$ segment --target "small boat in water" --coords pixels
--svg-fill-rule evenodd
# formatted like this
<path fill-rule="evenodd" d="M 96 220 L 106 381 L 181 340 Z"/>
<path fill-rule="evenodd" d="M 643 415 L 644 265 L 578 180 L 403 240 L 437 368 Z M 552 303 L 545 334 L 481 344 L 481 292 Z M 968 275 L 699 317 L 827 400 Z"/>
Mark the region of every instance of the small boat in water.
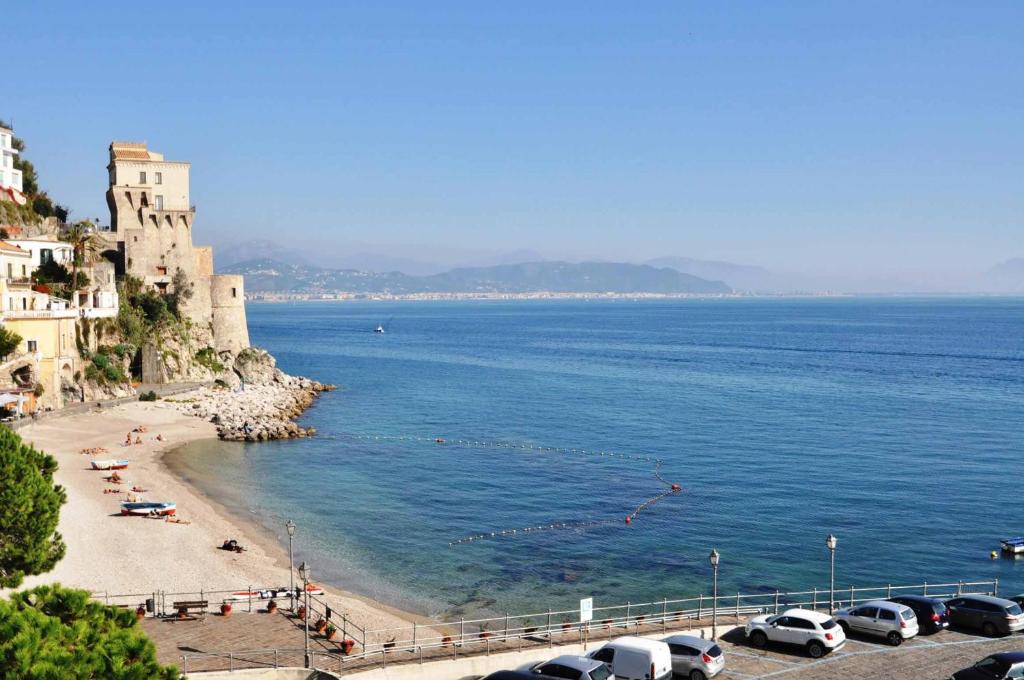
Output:
<path fill-rule="evenodd" d="M 374 329 L 374 333 L 383 334 L 385 331 L 384 327 L 382 324 L 378 324 L 378 326 Z"/>
<path fill-rule="evenodd" d="M 176 511 L 176 504 L 171 502 L 121 502 L 121 515 L 148 516 L 161 516 L 174 515 Z"/>
<path fill-rule="evenodd" d="M 129 460 L 94 460 L 90 462 L 93 470 L 122 470 L 127 468 L 129 464 Z"/>
<path fill-rule="evenodd" d="M 1001 548 L 1003 551 L 1012 554 L 1024 554 L 1024 536 L 1019 537 L 1000 539 Z"/>

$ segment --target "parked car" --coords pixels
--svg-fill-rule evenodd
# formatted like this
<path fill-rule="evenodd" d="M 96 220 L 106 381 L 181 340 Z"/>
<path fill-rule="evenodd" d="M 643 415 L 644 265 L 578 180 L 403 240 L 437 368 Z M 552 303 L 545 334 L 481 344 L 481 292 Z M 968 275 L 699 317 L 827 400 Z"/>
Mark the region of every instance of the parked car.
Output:
<path fill-rule="evenodd" d="M 856 632 L 868 635 L 885 638 L 888 643 L 898 647 L 905 639 L 910 639 L 918 634 L 919 628 L 916 615 L 912 609 L 905 605 L 881 600 L 874 600 L 858 605 L 839 609 L 834 617 L 845 633 Z"/>
<path fill-rule="evenodd" d="M 1008 598 L 1010 600 L 1016 602 L 1024 611 L 1024 594 L 1018 594 L 1020 595 L 1015 595 Z"/>
<path fill-rule="evenodd" d="M 945 604 L 940 600 L 926 596 L 912 595 L 900 595 L 889 598 L 889 601 L 904 605 L 912 609 L 915 613 L 922 633 L 935 633 L 948 628 L 947 610 Z"/>
<path fill-rule="evenodd" d="M 969 668 L 958 671 L 951 676 L 950 680 L 1003 680 L 1013 678 L 1024 678 L 1024 652 L 1003 652 L 987 656 Z"/>
<path fill-rule="evenodd" d="M 663 642 L 644 638 L 632 637 L 620 637 L 589 653 L 588 656 L 596 660 L 606 663 L 617 680 L 669 680 L 673 674 L 671 657 L 668 645 Z"/>
<path fill-rule="evenodd" d="M 819 658 L 830 652 L 842 647 L 846 640 L 846 635 L 840 626 L 826 614 L 813 611 L 794 608 L 777 615 L 760 615 L 749 620 L 745 627 L 745 634 L 750 643 L 756 647 L 763 648 L 770 642 L 801 646 L 814 658 Z"/>
<path fill-rule="evenodd" d="M 1019 605 L 1014 601 L 992 596 L 980 595 L 954 597 L 946 602 L 950 624 L 983 631 L 986 636 L 1006 635 L 1024 629 L 1024 613 Z"/>
<path fill-rule="evenodd" d="M 485 676 L 482 680 L 543 680 L 543 677 L 528 671 L 514 670 L 501 670 Z"/>
<path fill-rule="evenodd" d="M 538 676 L 542 678 L 564 678 L 572 680 L 615 680 L 608 666 L 604 663 L 586 656 L 568 655 L 563 655 L 550 660 L 529 665 L 521 670 L 528 671 L 532 680 L 537 680 Z"/>
<path fill-rule="evenodd" d="M 676 676 L 688 677 L 692 680 L 703 680 L 716 676 L 723 670 L 725 663 L 723 652 L 719 646 L 713 641 L 689 635 L 674 635 L 661 640 L 668 645 L 671 656 L 672 670 Z"/>

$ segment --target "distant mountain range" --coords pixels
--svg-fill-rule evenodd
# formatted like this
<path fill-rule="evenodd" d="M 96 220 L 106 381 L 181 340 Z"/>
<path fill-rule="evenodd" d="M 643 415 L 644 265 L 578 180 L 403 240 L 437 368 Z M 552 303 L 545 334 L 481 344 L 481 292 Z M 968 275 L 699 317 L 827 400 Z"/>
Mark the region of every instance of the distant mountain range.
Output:
<path fill-rule="evenodd" d="M 243 274 L 246 278 L 246 290 L 251 293 L 386 293 L 400 295 L 424 293 L 592 293 L 717 294 L 730 293 L 732 288 L 720 281 L 712 281 L 671 269 L 639 264 L 591 262 L 578 263 L 558 262 L 535 262 L 459 268 L 436 274 L 416 276 L 398 272 L 379 273 L 348 269 L 334 269 L 287 262 L 264 257 L 234 264 L 219 269 L 224 273 Z"/>

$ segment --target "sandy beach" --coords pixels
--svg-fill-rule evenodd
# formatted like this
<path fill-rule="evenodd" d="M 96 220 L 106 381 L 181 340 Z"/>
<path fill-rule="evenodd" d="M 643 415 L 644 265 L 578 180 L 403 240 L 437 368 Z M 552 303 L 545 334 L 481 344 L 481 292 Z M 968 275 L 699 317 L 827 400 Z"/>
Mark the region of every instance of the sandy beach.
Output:
<path fill-rule="evenodd" d="M 59 530 L 68 548 L 65 557 L 51 573 L 26 578 L 23 587 L 55 582 L 100 593 L 121 594 L 210 590 L 278 587 L 289 583 L 287 551 L 256 525 L 248 525 L 230 516 L 174 474 L 161 462 L 164 452 L 188 442 L 218 436 L 214 424 L 181 413 L 174 405 L 160 401 L 151 403 L 136 402 L 73 416 L 45 419 L 20 431 L 23 440 L 56 457 L 60 466 L 55 480 L 67 490 L 68 501 L 61 511 Z M 143 500 L 177 502 L 177 518 L 189 524 L 140 517 L 122 517 L 118 511 L 125 494 L 106 494 L 103 489 L 116 488 L 104 479 L 111 473 L 89 469 L 91 459 L 129 459 L 129 468 L 121 473 L 125 492 L 136 486 L 146 489 Z M 364 628 L 399 627 L 419 618 L 354 595 L 327 588 L 327 598 L 333 607 Z M 233 538 L 248 549 L 241 554 L 217 549 L 227 538 Z M 126 434 L 141 425 L 147 431 L 137 435 L 143 443 L 124 446 Z M 83 448 L 104 447 L 108 451 L 95 456 L 81 453 Z"/>

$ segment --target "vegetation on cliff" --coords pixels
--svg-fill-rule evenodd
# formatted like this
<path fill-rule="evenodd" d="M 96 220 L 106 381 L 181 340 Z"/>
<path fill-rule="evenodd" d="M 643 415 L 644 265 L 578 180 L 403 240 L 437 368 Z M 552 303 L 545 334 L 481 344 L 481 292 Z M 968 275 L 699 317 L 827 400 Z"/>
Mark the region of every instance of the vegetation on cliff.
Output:
<path fill-rule="evenodd" d="M 63 488 L 53 483 L 53 475 L 57 468 L 56 459 L 25 444 L 15 432 L 5 427 L 0 427 L 0 587 L 10 588 L 20 585 L 25 575 L 39 574 L 50 570 L 64 555 L 65 547 L 60 534 L 56 532 L 60 507 L 67 500 Z"/>
<path fill-rule="evenodd" d="M 14 168 L 22 172 L 23 192 L 28 200 L 24 207 L 9 201 L 0 202 L 0 222 L 15 224 L 38 224 L 43 218 L 56 217 L 59 222 L 66 222 L 69 212 L 67 208 L 54 202 L 46 192 L 40 189 L 38 176 L 34 166 L 24 155 L 26 145 L 23 139 L 13 135 L 12 146 L 20 153 L 14 157 Z M 0 119 L 0 127 L 11 128 L 6 122 Z"/>

